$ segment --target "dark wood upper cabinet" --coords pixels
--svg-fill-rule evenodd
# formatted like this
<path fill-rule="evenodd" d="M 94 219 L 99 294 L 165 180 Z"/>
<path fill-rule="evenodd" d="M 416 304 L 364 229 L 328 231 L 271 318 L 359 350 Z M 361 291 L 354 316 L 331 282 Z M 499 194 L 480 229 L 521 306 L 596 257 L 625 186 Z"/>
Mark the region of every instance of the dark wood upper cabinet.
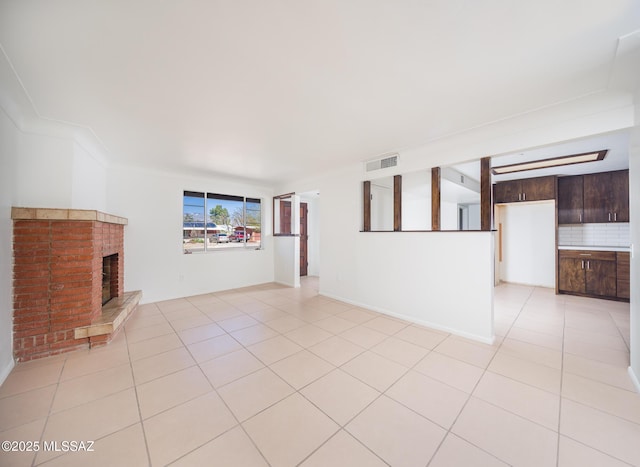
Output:
<path fill-rule="evenodd" d="M 629 179 L 628 170 L 608 172 L 584 175 L 584 223 L 629 222 Z"/>
<path fill-rule="evenodd" d="M 556 198 L 556 176 L 548 176 L 546 177 L 540 177 L 501 182 L 496 183 L 494 189 L 494 203 L 509 203 L 518 202 L 547 200 Z"/>
<path fill-rule="evenodd" d="M 629 211 L 629 171 L 626 170 L 621 171 L 611 172 L 611 208 L 615 216 L 614 221 L 619 222 L 629 222 L 630 218 Z"/>
<path fill-rule="evenodd" d="M 523 201 L 534 201 L 556 199 L 556 176 L 548 176 L 546 177 L 541 177 L 525 179 L 522 180 L 522 185 Z"/>
<path fill-rule="evenodd" d="M 500 182 L 496 183 L 494 187 L 494 203 L 508 203 L 517 202 L 521 201 L 521 180 L 510 181 Z"/>
<path fill-rule="evenodd" d="M 558 177 L 558 224 L 573 224 L 582 223 L 584 214 L 583 209 L 583 176 Z"/>

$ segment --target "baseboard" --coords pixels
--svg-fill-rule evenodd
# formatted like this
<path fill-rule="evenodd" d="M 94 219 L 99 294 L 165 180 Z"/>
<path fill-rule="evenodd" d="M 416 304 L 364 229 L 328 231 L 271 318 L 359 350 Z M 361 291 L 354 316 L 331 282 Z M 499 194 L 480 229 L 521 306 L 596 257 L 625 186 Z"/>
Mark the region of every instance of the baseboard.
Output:
<path fill-rule="evenodd" d="M 639 379 L 633 370 L 631 366 L 628 367 L 628 372 L 631 379 L 635 387 L 637 392 L 640 393 L 640 381 Z"/>
<path fill-rule="evenodd" d="M 2 385 L 8 376 L 11 372 L 15 365 L 15 363 L 13 359 L 11 359 L 8 365 L 0 371 L 0 386 Z"/>
<path fill-rule="evenodd" d="M 495 341 L 495 335 L 489 338 L 482 336 L 458 330 L 425 320 L 420 320 L 413 317 L 410 317 L 384 309 L 357 302 L 334 295 L 321 292 L 320 295 L 347 303 L 355 306 L 400 319 L 422 326 L 449 333 L 461 337 L 476 341 L 484 344 L 493 345 Z"/>

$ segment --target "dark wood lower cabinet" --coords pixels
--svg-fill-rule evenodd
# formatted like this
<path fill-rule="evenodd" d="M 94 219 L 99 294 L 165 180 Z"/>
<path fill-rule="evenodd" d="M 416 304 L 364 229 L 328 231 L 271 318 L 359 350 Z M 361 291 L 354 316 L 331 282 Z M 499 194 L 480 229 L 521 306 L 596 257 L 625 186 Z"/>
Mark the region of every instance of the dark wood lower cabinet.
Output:
<path fill-rule="evenodd" d="M 617 297 L 623 299 L 630 299 L 630 253 L 623 252 L 619 252 L 616 254 L 617 270 Z"/>
<path fill-rule="evenodd" d="M 617 263 L 617 252 L 599 251 L 567 250 L 560 250 L 558 260 L 558 288 L 560 292 L 604 298 L 629 298 L 620 294 L 619 284 L 624 284 L 625 279 Z"/>
<path fill-rule="evenodd" d="M 563 257 L 561 256 L 559 260 L 559 285 L 558 287 L 560 291 L 582 294 L 586 293 L 586 282 L 584 266 L 584 261 L 569 257 Z"/>
<path fill-rule="evenodd" d="M 589 260 L 586 263 L 586 293 L 592 295 L 604 297 L 617 297 L 616 269 L 616 264 L 615 260 L 611 261 Z"/>

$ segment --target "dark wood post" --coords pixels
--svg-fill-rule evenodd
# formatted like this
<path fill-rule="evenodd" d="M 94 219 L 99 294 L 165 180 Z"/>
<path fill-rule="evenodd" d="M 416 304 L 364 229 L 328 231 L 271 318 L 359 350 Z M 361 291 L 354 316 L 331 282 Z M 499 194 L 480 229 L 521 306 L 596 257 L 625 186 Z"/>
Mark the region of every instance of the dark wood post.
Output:
<path fill-rule="evenodd" d="M 393 194 L 394 212 L 394 231 L 402 231 L 401 209 L 402 211 L 402 176 L 397 174 L 394 178 L 394 190 Z"/>
<path fill-rule="evenodd" d="M 480 176 L 481 214 L 481 231 L 490 231 L 492 227 L 492 212 L 491 193 L 492 189 L 491 184 L 490 167 L 491 157 L 485 157 L 481 159 L 480 164 L 481 172 Z"/>
<path fill-rule="evenodd" d="M 432 231 L 439 231 L 441 226 L 441 198 L 440 194 L 441 182 L 441 172 L 440 167 L 436 167 L 431 169 L 431 195 L 432 207 L 431 211 L 432 221 Z"/>
<path fill-rule="evenodd" d="M 371 231 L 371 181 L 364 181 L 363 184 L 363 231 L 367 232 Z"/>

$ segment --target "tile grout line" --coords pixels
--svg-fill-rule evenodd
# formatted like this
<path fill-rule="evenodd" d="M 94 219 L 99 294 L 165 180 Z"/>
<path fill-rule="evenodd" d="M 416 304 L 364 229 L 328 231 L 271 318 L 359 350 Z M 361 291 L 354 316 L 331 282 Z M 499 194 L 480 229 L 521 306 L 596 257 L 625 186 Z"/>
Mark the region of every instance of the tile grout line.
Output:
<path fill-rule="evenodd" d="M 135 374 L 133 368 L 133 364 L 129 350 L 129 348 L 126 331 L 126 327 L 123 329 L 129 363 L 130 370 L 133 383 L 133 387 L 136 399 L 137 411 L 138 411 L 139 421 L 141 428 L 145 445 L 145 450 L 147 457 L 148 465 L 151 466 L 152 465 L 151 458 L 147 436 L 143 417 L 142 416 L 140 405 L 140 401 L 138 393 L 138 386 L 136 382 Z"/>
<path fill-rule="evenodd" d="M 419 359 L 412 367 L 405 367 L 406 371 L 390 384 L 384 391 L 380 391 L 366 382 L 346 371 L 342 367 L 366 352 L 372 352 L 372 348 L 394 336 L 395 334 L 387 335 L 382 341 L 374 345 L 370 348 L 363 348 L 364 350 L 341 365 L 336 367 L 331 371 L 339 370 L 364 384 L 379 393 L 373 400 L 356 413 L 343 424 L 334 419 L 315 403 L 299 391 L 314 383 L 319 378 L 301 388 L 297 392 L 306 400 L 340 427 L 336 432 L 310 453 L 301 461 L 297 464 L 298 466 L 313 455 L 341 431 L 343 431 L 358 442 L 362 446 L 388 466 L 390 465 L 368 446 L 346 429 L 346 426 L 354 420 L 378 400 L 383 396 L 388 398 L 416 414 L 432 423 L 435 423 L 385 394 L 390 389 L 424 358 Z M 394 363 L 396 362 L 374 352 L 373 353 Z M 396 334 L 409 326 L 409 325 L 397 331 Z M 334 337 L 340 335 L 335 333 Z"/>
<path fill-rule="evenodd" d="M 44 443 L 44 435 L 46 431 L 47 426 L 49 422 L 49 417 L 51 416 L 51 412 L 59 387 L 61 377 L 65 367 L 67 363 L 67 358 L 65 358 L 61 368 L 55 385 L 56 387 L 52 398 L 49 407 L 49 409 L 45 418 L 45 422 L 43 426 L 41 434 L 39 439 L 40 443 Z M 32 460 L 31 465 L 32 467 L 36 465 L 36 460 L 39 453 L 36 452 Z"/>
<path fill-rule="evenodd" d="M 557 437 L 556 463 L 556 467 L 560 467 L 560 443 L 561 439 L 562 411 L 562 407 L 563 395 L 562 397 L 564 378 L 564 371 L 565 349 L 566 320 L 566 299 L 564 299 L 562 304 L 563 316 L 562 341 L 562 355 L 560 373 L 560 384 L 558 406 L 558 414 Z"/>
<path fill-rule="evenodd" d="M 202 362 L 198 362 L 188 347 L 184 342 L 181 336 L 177 332 L 171 323 L 169 323 L 172 328 L 182 343 L 184 348 L 189 354 L 195 363 L 195 365 L 198 369 L 209 385 L 211 389 L 217 396 L 224 405 L 236 422 L 236 424 L 213 438 L 208 440 L 202 444 L 189 451 L 184 453 L 169 463 L 172 464 L 204 446 L 234 429 L 239 426 L 268 465 L 271 465 L 266 458 L 264 454 L 255 443 L 253 439 L 246 431 L 246 430 L 238 418 L 218 391 L 213 385 L 200 366 L 201 363 L 205 363 L 218 357 L 216 357 Z M 166 412 L 185 403 L 196 399 L 203 396 L 201 395 L 182 402 L 175 406 L 168 408 L 160 413 Z M 238 342 L 231 334 L 223 328 L 221 328 L 225 333 L 233 339 L 246 350 L 247 350 L 242 343 Z M 226 355 L 233 352 L 228 352 L 222 355 Z M 214 319 L 211 323 L 217 323 Z M 250 373 L 252 374 L 260 370 Z M 152 416 L 158 415 L 157 413 Z"/>
<path fill-rule="evenodd" d="M 478 379 L 476 383 L 469 393 L 467 399 L 461 408 L 448 429 L 446 434 L 441 441 L 433 455 L 427 466 L 428 467 L 436 456 L 445 440 L 451 434 L 458 437 L 452 430 L 471 399 L 475 390 L 486 373 L 489 367 L 502 346 L 506 338 L 531 297 L 536 288 L 534 286 L 523 303 L 518 313 L 514 318 L 505 335 L 498 346 L 490 360 L 484 368 L 482 374 Z M 502 462 L 508 463 L 495 455 L 478 446 L 466 439 L 459 437 L 461 439 Z"/>
<path fill-rule="evenodd" d="M 299 392 L 301 391 L 294 387 L 274 371 L 271 367 L 273 364 L 300 353 L 304 351 L 308 351 L 309 352 L 307 348 L 301 346 L 301 350 L 283 358 L 275 361 L 268 365 L 263 362 L 259 357 L 249 350 L 247 346 L 240 342 L 232 335 L 227 331 L 223 329 L 228 335 L 235 340 L 241 345 L 244 350 L 248 352 L 260 361 L 264 366 L 264 367 L 258 370 L 252 372 L 242 377 L 238 378 L 234 381 L 236 381 L 250 375 L 262 370 L 263 369 L 269 369 L 269 371 L 286 384 L 293 389 L 294 392 L 275 402 L 267 407 L 264 408 L 255 414 L 254 414 L 245 421 L 249 420 L 254 417 L 274 406 L 286 399 L 292 395 L 297 393 L 306 400 L 307 400 L 305 396 Z M 199 363 L 196 362 L 196 364 L 199 368 L 203 375 L 207 380 L 212 388 L 213 392 L 214 390 L 218 396 L 225 405 L 229 411 L 236 420 L 237 421 L 237 425 L 224 432 L 226 433 L 237 426 L 240 427 L 263 458 L 268 465 L 271 465 L 266 458 L 263 452 L 258 447 L 253 439 L 246 430 L 242 422 L 240 422 L 236 415 L 231 409 L 223 398 L 219 394 L 216 388 L 212 384 L 204 373 Z M 325 444 L 330 439 L 334 437 L 342 428 L 340 424 L 336 423 L 340 428 L 331 436 L 326 440 L 311 453 L 300 462 L 302 462 L 311 455 L 318 449 Z M 211 440 L 208 441 L 201 446 L 199 446 L 193 450 L 187 453 L 180 457 L 181 458 L 194 451 L 200 448 L 206 444 L 223 435 L 225 433 L 221 433 L 221 434 Z M 311 384 L 321 378 L 322 376 L 309 383 L 301 388 L 302 389 L 310 384 Z M 325 412 L 318 408 L 318 410 L 330 419 L 332 419 Z M 285 334 L 278 332 L 280 331 L 274 330 L 281 336 L 286 338 Z M 243 311 L 244 315 L 250 316 L 249 314 Z M 215 357 L 206 361 L 210 361 L 218 357 Z M 333 366 L 335 366 L 331 362 L 327 362 Z M 233 381 L 225 384 L 231 384 Z M 316 406 L 310 400 L 309 402 Z M 334 337 L 332 336 L 326 339 Z M 187 350 L 191 353 L 187 347 Z M 312 324 L 311 322 L 307 324 Z M 263 340 L 259 342 L 264 342 Z M 264 322 L 263 324 L 267 325 Z M 293 342 L 297 344 L 296 342 L 292 341 Z M 314 356 L 313 352 L 311 352 Z M 289 314 L 291 313 L 286 312 Z M 265 339 L 268 340 L 270 339 Z M 287 339 L 290 340 L 292 339 Z M 186 348 L 186 343 L 185 346 Z M 192 357 L 193 359 L 193 354 Z M 206 362 L 201 362 L 204 363 Z"/>
<path fill-rule="evenodd" d="M 581 441 L 561 433 L 562 409 L 562 403 L 564 398 L 562 394 L 562 390 L 564 379 L 564 357 L 565 353 L 564 348 L 564 339 L 566 323 L 566 313 L 563 325 L 563 342 L 562 351 L 561 374 L 561 380 L 559 404 L 558 429 L 558 444 L 557 461 L 556 466 L 559 467 L 560 457 L 560 440 L 561 436 L 565 436 L 573 441 L 596 451 L 608 457 L 610 457 L 626 464 L 627 462 L 620 459 L 612 455 L 594 447 L 585 444 Z M 607 415 L 616 417 L 628 421 L 628 420 L 595 407 L 592 407 L 588 405 L 572 399 L 568 399 L 575 403 Z M 585 378 L 596 382 L 600 382 L 586 377 Z M 567 304 L 566 300 L 562 307 L 564 308 Z M 568 352 L 567 353 L 571 355 L 575 355 Z M 582 358 L 587 358 L 585 357 L 578 356 Z"/>

